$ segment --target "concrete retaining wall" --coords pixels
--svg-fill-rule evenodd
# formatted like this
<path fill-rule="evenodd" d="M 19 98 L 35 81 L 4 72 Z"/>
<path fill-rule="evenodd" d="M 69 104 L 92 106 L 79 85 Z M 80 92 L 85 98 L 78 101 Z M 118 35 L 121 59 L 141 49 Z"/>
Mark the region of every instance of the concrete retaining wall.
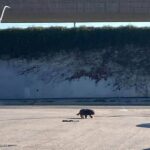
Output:
<path fill-rule="evenodd" d="M 39 68 L 39 70 L 33 69 L 32 71 L 28 69 L 35 65 L 34 64 L 38 65 L 41 63 L 39 62 L 32 62 L 32 66 L 31 64 L 26 64 L 26 63 L 14 60 L 15 61 L 0 61 L 0 99 L 27 99 L 50 98 L 61 98 L 66 97 L 64 98 L 91 97 L 132 97 L 147 96 L 150 94 L 144 91 L 139 92 L 135 87 L 128 88 L 124 88 L 119 90 L 115 90 L 113 89 L 112 78 L 109 78 L 107 81 L 103 80 L 99 81 L 99 83 L 95 84 L 96 83 L 88 78 L 84 78 L 84 77 L 80 79 L 71 81 L 64 81 L 60 79 L 57 79 L 57 74 L 54 72 L 61 73 L 57 71 L 56 72 L 57 66 L 54 67 L 55 70 L 53 70 L 52 66 L 50 66 L 48 62 L 43 62 L 43 63 Z M 56 65 L 60 65 L 59 63 L 55 62 Z M 62 70 L 62 67 L 57 69 Z M 26 74 L 25 72 L 24 70 L 26 70 Z M 53 81 L 51 81 L 52 79 L 53 77 Z"/>
<path fill-rule="evenodd" d="M 8 5 L 12 8 L 11 9 L 7 9 L 4 16 L 3 22 L 94 22 L 115 21 L 150 21 L 150 1 L 148 0 L 1 0 L 0 3 L 0 10 L 2 10 L 4 6 L 4 5 Z"/>

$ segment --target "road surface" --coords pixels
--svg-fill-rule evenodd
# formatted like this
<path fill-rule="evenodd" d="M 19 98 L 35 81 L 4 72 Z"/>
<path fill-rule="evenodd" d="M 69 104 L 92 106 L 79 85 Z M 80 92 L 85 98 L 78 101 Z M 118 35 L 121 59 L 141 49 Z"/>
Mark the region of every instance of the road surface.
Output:
<path fill-rule="evenodd" d="M 45 106 L 39 107 L 36 106 L 32 107 L 21 107 L 18 106 L 14 107 L 0 107 L 0 150 L 142 150 L 150 148 L 150 111 L 148 108 L 130 109 L 124 107 L 116 108 L 109 108 L 105 109 L 100 107 L 94 107 L 96 114 L 93 119 L 80 119 L 76 114 L 79 110 L 80 106 L 74 107 L 43 107 Z M 64 120 L 73 120 L 73 122 L 61 122 Z"/>

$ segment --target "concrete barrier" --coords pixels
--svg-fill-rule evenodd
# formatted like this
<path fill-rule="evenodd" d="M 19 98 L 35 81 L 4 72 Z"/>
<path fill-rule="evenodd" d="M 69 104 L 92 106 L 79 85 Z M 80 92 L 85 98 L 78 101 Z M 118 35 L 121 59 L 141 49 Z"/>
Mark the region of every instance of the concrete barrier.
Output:
<path fill-rule="evenodd" d="M 146 98 L 142 97 L 143 98 L 137 97 L 132 97 L 127 98 L 123 97 L 120 98 L 116 97 L 108 98 L 104 97 L 106 98 L 59 98 L 41 99 L 0 99 L 0 104 L 1 106 L 6 105 L 81 105 L 85 106 L 89 105 L 94 106 L 119 106 L 123 105 L 128 106 L 150 106 L 150 98 Z"/>
<path fill-rule="evenodd" d="M 3 22 L 95 22 L 116 21 L 150 21 L 150 1 L 148 0 L 10 0 L 1 0 L 0 3 L 0 10 L 2 10 L 5 5 L 9 5 L 12 9 L 7 10 L 3 19 Z"/>

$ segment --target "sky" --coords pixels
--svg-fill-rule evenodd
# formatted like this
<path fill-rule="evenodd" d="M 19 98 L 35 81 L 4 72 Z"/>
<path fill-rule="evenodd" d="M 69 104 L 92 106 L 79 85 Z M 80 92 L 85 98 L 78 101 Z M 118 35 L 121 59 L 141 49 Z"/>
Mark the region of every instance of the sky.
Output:
<path fill-rule="evenodd" d="M 36 27 L 48 27 L 61 26 L 69 28 L 74 27 L 74 24 L 72 23 L 0 23 L 0 29 L 16 28 L 21 28 Z M 114 27 L 125 26 L 129 25 L 127 26 L 145 27 L 150 27 L 150 22 L 139 22 L 141 23 L 137 22 L 114 22 L 116 23 L 112 22 L 102 22 L 100 23 L 97 22 L 93 23 L 76 23 L 76 27 L 84 26 L 91 27 L 97 27 L 110 26 Z"/>

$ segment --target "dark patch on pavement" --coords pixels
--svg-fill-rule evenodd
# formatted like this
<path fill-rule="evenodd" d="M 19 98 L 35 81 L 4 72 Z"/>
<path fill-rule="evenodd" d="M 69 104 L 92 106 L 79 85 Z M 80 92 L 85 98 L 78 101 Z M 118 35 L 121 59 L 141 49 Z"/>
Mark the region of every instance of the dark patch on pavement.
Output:
<path fill-rule="evenodd" d="M 149 128 L 150 128 L 150 123 L 146 123 L 142 124 L 136 125 L 136 127 Z M 150 150 L 150 148 L 148 149 L 145 150 Z"/>

